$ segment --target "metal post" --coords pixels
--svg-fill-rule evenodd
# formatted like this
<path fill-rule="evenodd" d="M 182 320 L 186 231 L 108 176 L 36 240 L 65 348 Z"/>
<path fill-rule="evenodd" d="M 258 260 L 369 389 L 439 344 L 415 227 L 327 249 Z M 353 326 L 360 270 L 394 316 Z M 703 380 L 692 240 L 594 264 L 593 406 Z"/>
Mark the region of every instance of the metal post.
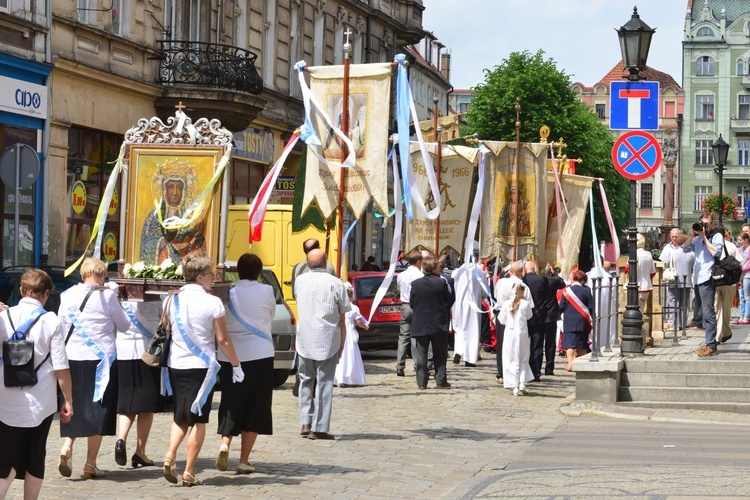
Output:
<path fill-rule="evenodd" d="M 16 149 L 15 176 L 15 184 L 14 213 L 14 241 L 13 245 L 14 257 L 13 263 L 15 267 L 18 265 L 19 242 L 20 234 L 19 224 L 20 200 L 21 154 L 21 148 L 18 144 L 12 147 Z"/>
<path fill-rule="evenodd" d="M 623 355 L 632 355 L 639 356 L 644 354 L 644 341 L 642 331 L 643 323 L 643 317 L 638 305 L 637 263 L 636 192 L 636 181 L 631 179 L 630 192 L 630 225 L 628 232 L 629 278 L 627 293 L 627 303 L 622 322 L 623 329 L 621 351 Z"/>
<path fill-rule="evenodd" d="M 609 290 L 607 309 L 608 313 L 606 317 L 607 333 L 605 340 L 605 344 L 603 352 L 610 353 L 612 352 L 610 339 L 612 334 L 610 330 L 612 325 L 612 314 L 617 315 L 617 306 L 612 307 L 613 299 L 617 305 L 617 296 L 619 293 L 619 286 L 614 284 L 615 278 L 610 274 L 608 274 L 608 292 Z"/>
<path fill-rule="evenodd" d="M 592 289 L 595 301 L 594 304 L 594 316 L 592 336 L 592 344 L 590 362 L 598 362 L 598 356 L 600 355 L 599 336 L 601 328 L 601 302 L 602 292 L 601 288 L 602 282 L 602 278 L 598 276 L 593 278 L 593 285 Z"/>
<path fill-rule="evenodd" d="M 719 208 L 718 223 L 722 225 L 724 204 L 723 201 L 723 174 L 724 166 L 720 164 L 717 168 L 717 172 L 719 180 Z"/>

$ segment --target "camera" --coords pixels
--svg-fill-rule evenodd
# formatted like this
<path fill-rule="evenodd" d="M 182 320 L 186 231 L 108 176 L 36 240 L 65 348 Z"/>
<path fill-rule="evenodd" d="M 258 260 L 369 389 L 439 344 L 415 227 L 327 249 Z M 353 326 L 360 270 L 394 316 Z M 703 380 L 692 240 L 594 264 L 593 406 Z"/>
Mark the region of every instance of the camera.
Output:
<path fill-rule="evenodd" d="M 706 223 L 702 222 L 695 222 L 697 223 L 693 223 L 692 228 L 695 231 L 702 231 L 706 229 L 707 225 Z"/>

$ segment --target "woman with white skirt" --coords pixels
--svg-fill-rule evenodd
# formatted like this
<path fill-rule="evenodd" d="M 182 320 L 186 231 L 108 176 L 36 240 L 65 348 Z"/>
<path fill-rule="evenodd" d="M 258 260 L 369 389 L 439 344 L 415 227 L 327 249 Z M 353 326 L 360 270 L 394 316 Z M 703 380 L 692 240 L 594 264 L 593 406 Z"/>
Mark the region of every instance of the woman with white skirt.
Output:
<path fill-rule="evenodd" d="M 358 344 L 359 334 L 356 327 L 359 326 L 369 331 L 369 325 L 363 316 L 362 316 L 358 307 L 352 303 L 350 311 L 346 313 L 345 320 L 347 330 L 345 340 L 345 345 L 341 357 L 338 362 L 335 373 L 334 383 L 340 387 L 351 386 L 364 386 L 366 382 L 365 372 L 361 354 Z M 351 284 L 347 282 L 346 287 L 350 302 L 353 300 L 353 290 Z"/>
<path fill-rule="evenodd" d="M 535 379 L 529 364 L 530 352 L 530 340 L 527 322 L 532 316 L 532 309 L 528 301 L 523 300 L 525 285 L 519 282 L 514 285 L 514 297 L 504 302 L 498 317 L 499 322 L 505 326 L 504 339 L 502 352 L 503 368 L 503 384 L 505 388 L 513 389 L 513 395 L 527 394 L 525 386 L 526 382 Z"/>

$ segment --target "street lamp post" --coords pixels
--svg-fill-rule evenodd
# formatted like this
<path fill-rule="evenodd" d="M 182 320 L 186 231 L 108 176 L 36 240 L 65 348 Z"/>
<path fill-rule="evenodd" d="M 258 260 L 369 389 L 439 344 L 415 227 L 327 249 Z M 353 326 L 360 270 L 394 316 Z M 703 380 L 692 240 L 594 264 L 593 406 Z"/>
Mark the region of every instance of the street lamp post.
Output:
<path fill-rule="evenodd" d="M 719 208 L 718 221 L 721 225 L 723 221 L 724 200 L 723 199 L 723 176 L 724 168 L 726 164 L 730 145 L 724 141 L 721 134 L 718 140 L 713 142 L 712 145 L 713 156 L 717 166 L 713 171 L 718 175 L 719 183 Z"/>
<path fill-rule="evenodd" d="M 636 181 L 631 179 L 630 188 L 630 226 L 628 230 L 629 278 L 627 290 L 627 305 L 623 314 L 621 351 L 622 355 L 642 355 L 644 351 L 644 340 L 642 332 L 643 322 L 643 317 L 638 304 L 637 258 L 636 197 Z M 645 69 L 652 36 L 656 31 L 641 21 L 635 7 L 631 19 L 617 31 L 622 55 L 623 65 L 629 72 L 628 81 L 638 82 L 641 78 L 639 72 Z"/>

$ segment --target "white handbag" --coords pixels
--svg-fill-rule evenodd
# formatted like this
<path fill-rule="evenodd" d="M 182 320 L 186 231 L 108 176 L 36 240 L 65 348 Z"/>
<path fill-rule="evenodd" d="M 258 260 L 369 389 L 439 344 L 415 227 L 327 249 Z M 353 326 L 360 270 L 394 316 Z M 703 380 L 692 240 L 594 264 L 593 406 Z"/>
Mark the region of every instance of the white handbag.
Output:
<path fill-rule="evenodd" d="M 662 282 L 672 282 L 676 281 L 677 277 L 677 271 L 675 267 L 675 262 L 674 249 L 670 253 L 671 258 L 670 259 L 670 265 L 664 271 L 662 277 Z"/>

